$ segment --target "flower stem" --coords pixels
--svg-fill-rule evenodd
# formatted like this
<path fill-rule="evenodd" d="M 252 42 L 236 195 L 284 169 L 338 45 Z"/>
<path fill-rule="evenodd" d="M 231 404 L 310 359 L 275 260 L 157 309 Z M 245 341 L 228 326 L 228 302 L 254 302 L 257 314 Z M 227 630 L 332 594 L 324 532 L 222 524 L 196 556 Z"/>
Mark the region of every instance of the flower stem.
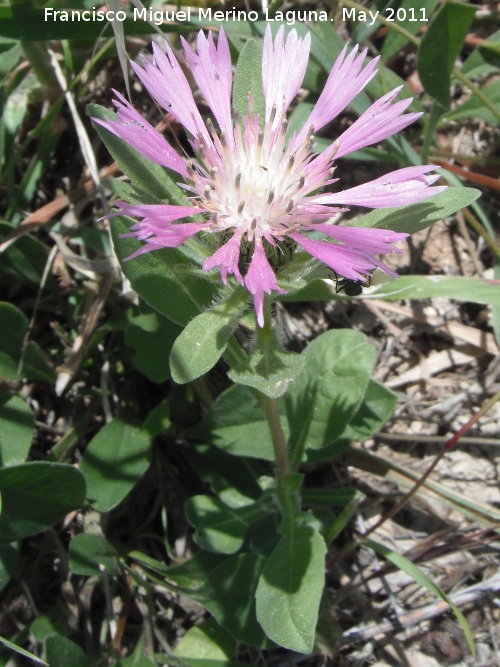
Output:
<path fill-rule="evenodd" d="M 429 152 L 435 133 L 438 122 L 445 110 L 438 102 L 434 100 L 432 106 L 430 115 L 428 119 L 424 138 L 424 142 L 421 154 L 422 164 L 426 164 Z"/>
<path fill-rule="evenodd" d="M 288 454 L 288 449 L 283 430 L 281 424 L 277 400 L 261 394 L 261 402 L 268 424 L 271 435 L 275 458 L 276 466 L 276 475 L 278 490 L 283 484 L 284 478 L 290 472 L 290 468 Z"/>
<path fill-rule="evenodd" d="M 278 403 L 276 399 L 270 398 L 261 392 L 260 400 L 269 428 L 274 451 L 276 470 L 276 486 L 283 518 L 282 528 L 285 533 L 291 526 L 300 506 L 297 502 L 296 491 L 293 484 L 287 484 L 287 477 L 291 471 L 287 443 L 281 422 Z M 272 321 L 271 299 L 266 296 L 264 303 L 264 326 L 257 329 L 257 335 L 263 346 L 272 345 L 273 336 Z"/>

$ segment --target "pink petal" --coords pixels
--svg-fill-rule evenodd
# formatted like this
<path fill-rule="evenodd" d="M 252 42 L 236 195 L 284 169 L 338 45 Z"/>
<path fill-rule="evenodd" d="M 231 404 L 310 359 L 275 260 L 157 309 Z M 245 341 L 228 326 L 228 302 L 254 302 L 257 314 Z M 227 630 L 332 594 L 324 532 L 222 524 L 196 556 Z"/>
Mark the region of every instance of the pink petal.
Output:
<path fill-rule="evenodd" d="M 150 238 L 146 239 L 146 244 L 144 245 L 123 261 L 127 261 L 152 250 L 156 250 L 168 247 L 176 247 L 182 244 L 193 235 L 207 228 L 207 222 L 202 223 L 186 223 L 174 225 L 163 228 L 158 228 L 151 227 L 148 232 L 157 234 Z M 132 233 L 123 235 L 124 237 L 135 236 L 141 239 L 141 230 L 136 233 Z M 141 226 L 140 222 L 135 226 Z"/>
<path fill-rule="evenodd" d="M 402 206 L 417 203 L 446 190 L 446 186 L 429 187 L 441 177 L 437 174 L 426 176 L 427 172 L 434 170 L 435 166 L 425 165 L 400 169 L 362 185 L 336 193 L 320 195 L 311 199 L 316 203 L 327 204 L 340 204 L 365 206 L 371 208 L 382 208 Z"/>
<path fill-rule="evenodd" d="M 112 216 L 124 214 L 133 217 L 138 217 L 147 218 L 159 224 L 164 224 L 173 222 L 182 218 L 201 213 L 200 209 L 196 207 L 168 205 L 138 205 L 125 202 L 117 202 L 116 206 L 120 208 L 120 212 L 111 214 Z"/>
<path fill-rule="evenodd" d="M 261 239 L 256 236 L 254 251 L 248 271 L 245 277 L 245 285 L 249 291 L 254 297 L 254 304 L 258 323 L 261 328 L 264 326 L 264 315 L 263 311 L 264 293 L 271 294 L 272 289 L 282 294 L 286 293 L 278 284 L 274 273 L 266 257 Z"/>
<path fill-rule="evenodd" d="M 399 233 L 394 231 L 374 228 L 351 227 L 323 224 L 316 224 L 313 229 L 321 232 L 353 249 L 360 250 L 365 252 L 383 254 L 394 251 L 400 254 L 404 252 L 398 248 L 393 247 L 391 244 L 405 239 L 410 235 L 406 233 Z"/>
<path fill-rule="evenodd" d="M 217 250 L 211 257 L 203 261 L 203 270 L 208 271 L 216 267 L 220 267 L 220 272 L 223 283 L 227 285 L 227 278 L 228 274 L 233 274 L 241 285 L 243 285 L 243 280 L 238 265 L 240 254 L 240 246 L 242 234 L 236 232 L 231 239 Z"/>
<path fill-rule="evenodd" d="M 276 115 L 273 128 L 279 125 L 283 116 L 291 102 L 297 93 L 303 80 L 307 66 L 311 40 L 309 32 L 304 39 L 299 38 L 295 29 L 291 30 L 284 43 L 284 26 L 280 26 L 273 44 L 271 28 L 268 23 L 265 34 L 262 58 L 262 73 L 267 122 L 270 118 L 273 107 L 276 104 Z"/>
<path fill-rule="evenodd" d="M 152 125 L 142 117 L 120 93 L 113 91 L 118 99 L 112 101 L 117 108 L 117 120 L 92 118 L 95 122 L 125 141 L 141 154 L 157 164 L 167 167 L 186 177 L 188 175 L 185 162 L 170 145 L 162 135 L 154 129 Z"/>
<path fill-rule="evenodd" d="M 303 128 L 292 145 L 297 147 L 307 135 L 312 124 L 315 131 L 326 125 L 342 111 L 370 81 L 376 73 L 376 66 L 379 59 L 378 57 L 369 62 L 361 72 L 361 68 L 367 52 L 366 49 L 356 58 L 357 45 L 346 58 L 347 44 L 336 59 L 324 88 L 319 98 Z"/>
<path fill-rule="evenodd" d="M 198 55 L 181 36 L 181 40 L 185 51 L 186 58 L 197 84 L 214 115 L 221 129 L 225 133 L 228 143 L 234 143 L 231 107 L 231 98 L 232 80 L 231 59 L 228 42 L 222 27 L 219 33 L 217 48 L 214 43 L 212 33 L 206 38 L 202 31 L 198 32 L 197 45 Z"/>
<path fill-rule="evenodd" d="M 336 153 L 336 159 L 356 150 L 379 142 L 395 134 L 418 119 L 423 114 L 419 113 L 413 113 L 402 115 L 411 102 L 411 98 L 403 100 L 391 106 L 391 103 L 402 88 L 399 87 L 382 97 L 369 107 L 337 140 L 339 147 Z"/>
<path fill-rule="evenodd" d="M 303 247 L 304 250 L 321 261 L 342 276 L 355 280 L 365 280 L 367 274 L 377 266 L 377 262 L 375 258 L 368 255 L 357 250 L 353 250 L 327 241 L 319 241 L 311 239 L 297 233 L 293 233 L 288 235 Z"/>
<path fill-rule="evenodd" d="M 200 132 L 207 145 L 211 145 L 211 139 L 196 105 L 188 82 L 168 43 L 164 42 L 166 54 L 153 42 L 154 61 L 147 60 L 144 69 L 132 61 L 131 66 L 150 94 L 166 111 L 170 113 L 196 138 Z"/>

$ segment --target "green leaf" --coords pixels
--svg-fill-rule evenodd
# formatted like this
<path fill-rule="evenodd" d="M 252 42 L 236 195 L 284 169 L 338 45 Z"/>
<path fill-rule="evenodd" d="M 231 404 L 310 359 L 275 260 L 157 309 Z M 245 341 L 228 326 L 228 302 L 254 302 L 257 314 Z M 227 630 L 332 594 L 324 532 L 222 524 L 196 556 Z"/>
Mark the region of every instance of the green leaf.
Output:
<path fill-rule="evenodd" d="M 159 384 L 170 378 L 169 355 L 175 340 L 183 330 L 177 324 L 156 312 L 142 314 L 132 318 L 124 331 L 125 342 L 136 351 L 132 360 L 139 370 L 147 376 L 150 380 Z"/>
<path fill-rule="evenodd" d="M 303 370 L 305 362 L 301 355 L 294 353 L 279 350 L 274 347 L 262 347 L 258 346 L 252 352 L 246 362 L 237 366 L 229 371 L 228 375 L 235 383 L 253 387 L 271 398 L 278 398 L 285 394 L 291 384 Z"/>
<path fill-rule="evenodd" d="M 23 463 L 26 459 L 30 449 L 33 434 L 34 420 L 32 412 L 28 405 L 23 400 L 16 396 L 10 396 L 6 394 L 0 394 L 0 465 L 4 467 Z"/>
<path fill-rule="evenodd" d="M 457 211 L 471 204 L 481 195 L 481 191 L 471 188 L 458 188 L 449 188 L 449 189 L 421 203 L 395 208 L 374 210 L 353 222 L 353 226 L 387 229 L 413 234 L 426 228 L 434 222 L 450 216 Z"/>
<path fill-rule="evenodd" d="M 47 663 L 30 652 L 3 637 L 0 636 L 0 643 L 9 649 L 33 661 L 38 664 L 47 665 Z M 2 664 L 7 665 L 7 661 Z"/>
<path fill-rule="evenodd" d="M 48 529 L 70 512 L 81 507 L 85 499 L 85 481 L 82 474 L 77 469 L 70 465 L 41 462 L 33 462 L 7 468 L 0 469 L 0 491 L 2 499 L 2 513 L 0 517 L 0 544 L 10 543 L 25 537 Z"/>
<path fill-rule="evenodd" d="M 234 292 L 227 300 L 211 309 L 195 317 L 184 329 L 174 343 L 170 357 L 170 365 L 172 377 L 176 383 L 183 384 L 193 380 L 205 374 L 216 364 L 224 352 L 235 327 L 238 318 L 248 298 L 248 292 L 243 288 L 237 287 Z"/>
<path fill-rule="evenodd" d="M 181 657 L 220 661 L 224 662 L 231 659 L 234 655 L 236 650 L 236 640 L 212 618 L 208 618 L 199 625 L 190 628 L 177 644 L 174 649 L 173 655 Z"/>
<path fill-rule="evenodd" d="M 406 573 L 420 585 L 444 601 L 450 606 L 463 630 L 471 653 L 475 655 L 474 639 L 470 628 L 464 616 L 460 610 L 440 588 L 421 570 L 413 563 L 405 557 L 372 540 L 364 540 L 363 542 L 367 547 L 372 549 L 384 557 L 399 569 Z"/>
<path fill-rule="evenodd" d="M 270 643 L 257 620 L 255 609 L 255 592 L 265 560 L 263 556 L 250 553 L 243 553 L 226 559 L 219 565 L 209 570 L 203 587 L 193 596 L 205 605 L 219 623 L 225 628 L 239 641 L 258 647 L 270 647 Z"/>
<path fill-rule="evenodd" d="M 1 255 L 2 259 L 0 269 L 1 272 L 16 276 L 33 284 L 38 288 L 45 268 L 48 256 L 48 250 L 46 246 L 33 236 L 26 234 L 18 239 L 4 250 Z M 16 229 L 16 225 L 0 222 L 0 238 L 3 240 Z M 49 273 L 46 280 L 44 289 L 54 293 L 59 291 L 53 275 Z"/>
<path fill-rule="evenodd" d="M 306 526 L 293 526 L 289 533 L 285 534 L 273 553 L 267 561 L 259 581 L 256 593 L 257 615 L 258 620 L 267 635 L 280 646 L 303 653 L 312 653 L 319 607 L 324 585 L 326 545 L 318 531 Z"/>
<path fill-rule="evenodd" d="M 19 547 L 17 543 L 13 544 L 0 545 L 0 591 L 2 591 L 9 582 L 17 567 L 19 559 Z"/>
<path fill-rule="evenodd" d="M 149 412 L 142 427 L 143 430 L 148 433 L 151 438 L 153 438 L 169 428 L 170 424 L 170 406 L 168 397 Z"/>
<path fill-rule="evenodd" d="M 133 552 L 129 555 L 146 567 L 158 572 L 163 580 L 172 581 L 185 588 L 184 594 L 202 603 L 212 614 L 220 625 L 229 631 L 233 637 L 239 641 L 261 648 L 275 646 L 266 637 L 255 616 L 255 591 L 265 560 L 262 555 L 251 553 L 244 553 L 229 557 L 200 550 L 193 558 L 178 566 L 168 567 L 141 553 Z"/>
<path fill-rule="evenodd" d="M 188 520 L 196 530 L 194 537 L 196 542 L 202 547 L 210 551 L 226 554 L 236 553 L 241 547 L 248 527 L 255 521 L 265 515 L 267 510 L 262 503 L 254 503 L 235 509 L 230 507 L 216 498 L 204 495 L 200 495 L 189 498 L 185 505 L 185 513 Z"/>
<path fill-rule="evenodd" d="M 189 464 L 205 483 L 209 484 L 214 492 L 220 497 L 225 496 L 227 504 L 231 503 L 226 494 L 236 493 L 246 499 L 246 504 L 251 500 L 256 500 L 262 496 L 262 490 L 258 482 L 258 478 L 268 473 L 267 467 L 259 461 L 253 459 L 236 457 L 216 447 L 202 443 L 187 446 L 180 446 L 176 448 L 179 454 L 187 460 Z"/>
<path fill-rule="evenodd" d="M 167 200 L 174 205 L 190 205 L 189 199 L 170 176 L 166 169 L 148 159 L 140 154 L 127 143 L 110 132 L 100 125 L 94 124 L 101 139 L 122 171 L 129 177 L 133 185 L 141 188 L 163 202 Z M 116 119 L 116 114 L 98 105 L 90 104 L 87 111 L 91 117 L 103 120 L 107 118 Z"/>
<path fill-rule="evenodd" d="M 382 298 L 386 300 L 413 299 L 420 299 L 438 297 L 443 297 L 476 303 L 489 304 L 496 307 L 500 307 L 500 292 L 498 285 L 483 279 L 470 277 L 437 275 L 433 276 L 418 276 L 410 275 L 395 279 L 379 287 L 370 294 L 370 298 Z"/>
<path fill-rule="evenodd" d="M 84 475 L 87 482 L 87 497 L 90 503 L 98 510 L 104 512 L 108 511 L 115 507 L 126 497 L 149 466 L 149 459 L 151 444 L 151 438 L 147 432 L 120 419 L 115 419 L 103 427 L 91 441 L 85 451 L 80 466 L 80 470 Z"/>
<path fill-rule="evenodd" d="M 88 667 L 89 663 L 82 649 L 77 645 L 68 639 L 64 637 L 56 635 L 48 638 L 45 643 L 45 652 L 46 658 L 50 667 L 83 667 Z"/>
<path fill-rule="evenodd" d="M 190 266 L 190 261 L 179 249 L 169 248 L 149 252 L 130 261 L 122 261 L 135 251 L 140 245 L 136 240 L 128 238 L 120 238 L 120 235 L 128 232 L 129 228 L 124 218 L 118 217 L 111 220 L 111 227 L 114 247 L 124 273 L 129 280 L 133 288 L 151 307 L 177 324 L 184 326 L 194 317 L 205 310 L 213 301 L 215 294 L 214 287 L 206 281 L 179 270 L 179 267 Z"/>
<path fill-rule="evenodd" d="M 413 35 L 417 34 L 425 24 L 421 21 L 422 15 L 421 10 L 424 9 L 424 15 L 427 19 L 432 13 L 438 4 L 439 0 L 419 0 L 418 4 L 411 0 L 403 0 L 398 8 L 405 11 L 395 13 L 394 22 L 388 23 L 389 33 L 384 42 L 381 53 L 383 59 L 388 60 L 408 43 L 408 39 L 397 31 L 390 28 L 395 24 L 400 26 Z M 400 16 L 402 20 L 398 20 Z"/>
<path fill-rule="evenodd" d="M 274 461 L 274 453 L 270 436 L 269 428 L 257 395 L 250 389 L 241 385 L 233 385 L 219 396 L 215 403 L 210 409 L 203 421 L 187 431 L 187 437 L 198 438 L 211 443 L 231 454 L 238 456 L 245 456 Z M 286 438 L 288 435 L 288 430 L 283 422 Z"/>
<path fill-rule="evenodd" d="M 493 114 L 491 110 L 484 106 L 483 103 L 477 96 L 473 95 L 470 99 L 445 115 L 446 121 L 457 120 L 463 118 L 480 118 L 489 123 L 497 124 L 498 118 Z M 495 81 L 481 89 L 483 93 L 495 106 L 500 106 L 500 81 Z"/>
<path fill-rule="evenodd" d="M 163 663 L 172 667 L 248 667 L 249 663 L 230 660 L 201 659 L 189 657 L 178 657 L 174 655 L 169 655 L 165 654 L 161 656 L 162 665 Z"/>
<path fill-rule="evenodd" d="M 338 438 L 359 408 L 367 387 L 375 358 L 375 349 L 365 341 L 365 337 L 361 333 L 348 330 L 332 330 L 326 332 L 310 343 L 302 354 L 306 362 L 306 367 L 300 382 L 293 384 L 286 397 L 286 407 L 290 431 L 290 446 L 293 460 L 298 464 L 302 458 L 303 449 L 319 449 L 330 444 Z"/>
<path fill-rule="evenodd" d="M 451 102 L 451 75 L 455 60 L 461 49 L 469 27 L 475 15 L 476 7 L 449 0 L 443 4 L 440 10 L 436 13 L 422 38 L 418 52 L 418 72 L 420 80 L 426 92 L 444 107 L 449 109 Z"/>
<path fill-rule="evenodd" d="M 157 663 L 152 661 L 145 653 L 145 635 L 143 634 L 140 638 L 133 653 L 126 658 L 115 663 L 115 667 L 157 667 Z"/>
<path fill-rule="evenodd" d="M 249 113 L 249 96 L 251 99 L 251 108 L 254 114 L 259 116 L 259 122 L 262 129 L 265 119 L 265 105 L 262 80 L 262 49 L 255 39 L 252 38 L 247 41 L 240 54 L 236 67 L 233 85 L 233 108 L 239 113 L 241 118 L 246 117 Z"/>
<path fill-rule="evenodd" d="M 339 455 L 350 446 L 352 440 L 362 442 L 379 430 L 392 414 L 397 403 L 397 396 L 383 385 L 370 378 L 362 403 L 357 412 L 348 423 L 345 429 L 336 441 L 331 445 L 319 450 L 308 450 L 307 455 L 308 462 L 316 462 L 331 459 Z"/>
<path fill-rule="evenodd" d="M 102 574 L 103 568 L 110 574 L 118 574 L 117 558 L 117 554 L 115 550 L 109 542 L 99 535 L 88 533 L 82 533 L 74 537 L 71 541 L 69 547 L 69 562 L 71 573 L 89 576 Z"/>
<path fill-rule="evenodd" d="M 28 326 L 28 320 L 22 312 L 10 303 L 0 301 L 0 320 L 3 324 L 0 328 L 0 380 L 16 380 L 23 378 L 46 380 L 55 380 L 56 374 L 46 361 L 38 345 L 31 342 L 27 345 L 25 354 L 24 363 L 20 374 L 17 373 L 23 342 L 23 335 Z"/>
<path fill-rule="evenodd" d="M 44 643 L 50 636 L 60 635 L 65 636 L 68 632 L 68 624 L 67 611 L 56 604 L 56 606 L 49 608 L 46 614 L 36 617 L 29 627 L 30 633 L 37 642 Z"/>
<path fill-rule="evenodd" d="M 479 75 L 496 74 L 500 68 L 500 30 L 489 36 L 489 37 L 479 48 L 475 49 L 465 61 L 461 69 L 461 72 L 471 78 Z"/>

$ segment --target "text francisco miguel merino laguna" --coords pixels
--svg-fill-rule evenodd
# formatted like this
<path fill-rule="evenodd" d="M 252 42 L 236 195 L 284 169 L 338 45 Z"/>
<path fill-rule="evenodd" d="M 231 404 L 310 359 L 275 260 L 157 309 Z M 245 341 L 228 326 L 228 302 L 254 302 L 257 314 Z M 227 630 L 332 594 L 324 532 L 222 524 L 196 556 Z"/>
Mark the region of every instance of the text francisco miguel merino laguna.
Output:
<path fill-rule="evenodd" d="M 258 12 L 232 9 L 223 11 L 218 10 L 214 11 L 210 8 L 194 8 L 188 7 L 181 11 L 175 10 L 169 11 L 165 10 L 141 9 L 134 8 L 133 15 L 127 14 L 124 10 L 114 11 L 105 9 L 99 10 L 94 9 L 88 10 L 61 10 L 48 7 L 44 7 L 44 21 L 52 21 L 71 22 L 80 21 L 84 22 L 125 21 L 128 17 L 135 21 L 140 20 L 153 22 L 157 25 L 161 25 L 165 21 L 190 22 L 192 17 L 198 20 L 206 19 L 220 22 L 231 21 L 258 21 L 260 17 Z M 271 22 L 285 22 L 291 25 L 298 21 L 329 21 L 327 11 L 300 11 L 274 12 L 271 18 L 266 11 L 265 20 Z"/>

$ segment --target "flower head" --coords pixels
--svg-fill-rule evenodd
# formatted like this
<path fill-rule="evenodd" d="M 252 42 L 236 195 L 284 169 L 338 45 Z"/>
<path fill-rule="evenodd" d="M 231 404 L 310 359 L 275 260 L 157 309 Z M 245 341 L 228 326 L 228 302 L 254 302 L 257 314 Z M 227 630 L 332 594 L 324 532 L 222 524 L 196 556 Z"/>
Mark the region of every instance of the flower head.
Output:
<path fill-rule="evenodd" d="M 335 118 L 376 74 L 376 58 L 363 67 L 367 51 L 357 54 L 357 46 L 348 54 L 346 45 L 337 59 L 320 96 L 302 130 L 286 143 L 286 111 L 302 83 L 309 57 L 310 34 L 301 40 L 293 29 L 285 40 L 284 27 L 279 28 L 274 41 L 269 26 L 264 37 L 262 72 L 265 113 L 264 121 L 251 111 L 241 121 L 233 116 L 231 105 L 232 73 L 228 41 L 221 27 L 216 45 L 211 34 L 198 33 L 197 53 L 183 40 L 186 61 L 219 127 L 201 117 L 186 77 L 167 42 L 164 52 L 153 44 L 154 57 L 142 66 L 132 63 L 133 69 L 154 100 L 186 128 L 195 157 L 186 161 L 119 93 L 115 93 L 116 120 L 97 121 L 149 159 L 182 175 L 193 206 L 117 204 L 120 213 L 139 218 L 129 233 L 146 243 L 130 258 L 155 249 L 178 246 L 198 232 L 219 235 L 219 248 L 202 264 L 205 271 L 217 268 L 225 285 L 230 274 L 253 295 L 259 325 L 263 324 L 264 293 L 283 292 L 268 258 L 277 242 L 296 244 L 346 278 L 362 281 L 377 267 L 394 274 L 376 255 L 399 250 L 391 244 L 409 235 L 387 230 L 339 226 L 328 222 L 348 205 L 381 208 L 417 203 L 441 191 L 443 187 L 430 187 L 440 176 L 430 174 L 434 166 L 418 166 L 398 170 L 359 186 L 336 192 L 323 191 L 333 185 L 334 160 L 350 152 L 384 140 L 416 120 L 418 113 L 403 114 L 412 100 L 395 101 L 399 87 L 374 103 L 322 153 L 315 153 L 314 133 Z M 181 222 L 184 217 L 202 213 L 208 215 L 203 222 Z M 316 230 L 334 240 L 316 240 L 306 234 Z M 241 260 L 250 248 L 252 252 L 248 265 Z"/>

